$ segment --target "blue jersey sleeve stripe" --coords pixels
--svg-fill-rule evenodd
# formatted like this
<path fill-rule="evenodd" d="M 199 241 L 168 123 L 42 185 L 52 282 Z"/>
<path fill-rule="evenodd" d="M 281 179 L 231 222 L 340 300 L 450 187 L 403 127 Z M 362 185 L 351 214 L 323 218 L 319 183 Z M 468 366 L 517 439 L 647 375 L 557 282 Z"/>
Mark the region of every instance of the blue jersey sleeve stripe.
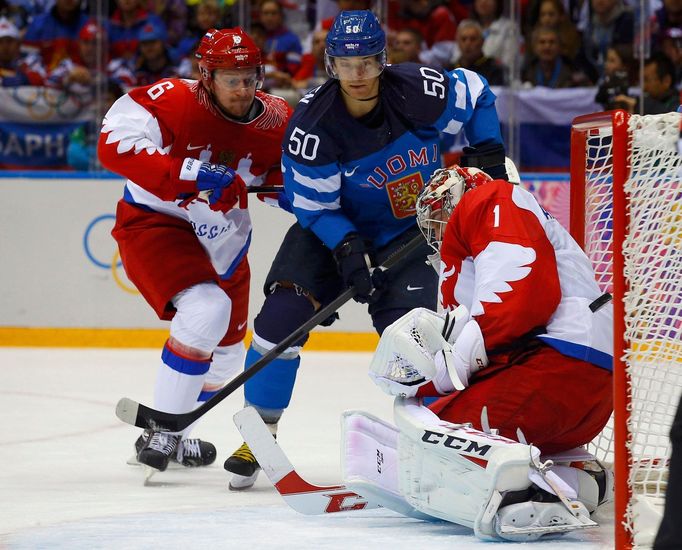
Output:
<path fill-rule="evenodd" d="M 465 84 L 458 78 L 454 82 L 455 98 L 455 107 L 461 110 L 467 110 L 467 88 Z"/>
<path fill-rule="evenodd" d="M 470 102 L 472 110 L 476 108 L 477 101 L 486 87 L 481 77 L 477 74 L 468 70 L 461 70 L 466 80 L 469 92 Z"/>
<path fill-rule="evenodd" d="M 454 120 L 450 120 L 448 124 L 442 131 L 444 133 L 455 135 L 459 133 L 463 125 L 461 121 L 452 119 Z"/>
<path fill-rule="evenodd" d="M 341 176 L 339 172 L 326 177 L 315 178 L 306 175 L 292 166 L 293 181 L 302 186 L 321 193 L 340 193 L 341 183 Z"/>
<path fill-rule="evenodd" d="M 333 202 L 323 202 L 312 200 L 294 192 L 292 205 L 296 211 L 301 210 L 311 211 L 330 210 L 335 210 L 340 208 L 340 199 L 338 199 Z"/>

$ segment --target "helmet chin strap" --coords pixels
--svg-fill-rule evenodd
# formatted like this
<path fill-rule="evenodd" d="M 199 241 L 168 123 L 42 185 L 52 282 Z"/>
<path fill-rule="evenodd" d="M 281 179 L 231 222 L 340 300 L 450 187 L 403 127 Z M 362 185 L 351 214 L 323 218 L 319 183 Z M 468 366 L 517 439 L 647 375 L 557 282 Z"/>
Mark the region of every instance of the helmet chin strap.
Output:
<path fill-rule="evenodd" d="M 375 95 L 371 97 L 367 98 L 356 98 L 352 96 L 345 90 L 343 86 L 340 86 L 342 92 L 352 99 L 356 101 L 366 102 L 367 101 L 371 101 L 378 98 L 380 94 L 378 93 Z"/>

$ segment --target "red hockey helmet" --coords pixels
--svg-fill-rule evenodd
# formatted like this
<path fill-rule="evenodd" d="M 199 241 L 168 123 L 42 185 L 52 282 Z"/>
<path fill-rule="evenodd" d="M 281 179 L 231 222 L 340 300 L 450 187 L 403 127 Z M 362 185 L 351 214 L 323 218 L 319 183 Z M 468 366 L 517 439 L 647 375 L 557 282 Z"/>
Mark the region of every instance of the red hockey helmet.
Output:
<path fill-rule="evenodd" d="M 260 50 L 252 39 L 239 27 L 228 29 L 210 29 L 203 37 L 195 53 L 202 79 L 207 86 L 212 81 L 212 72 L 216 69 L 231 69 L 256 68 L 258 77 L 258 89 L 262 84 L 264 71 L 262 63 Z"/>

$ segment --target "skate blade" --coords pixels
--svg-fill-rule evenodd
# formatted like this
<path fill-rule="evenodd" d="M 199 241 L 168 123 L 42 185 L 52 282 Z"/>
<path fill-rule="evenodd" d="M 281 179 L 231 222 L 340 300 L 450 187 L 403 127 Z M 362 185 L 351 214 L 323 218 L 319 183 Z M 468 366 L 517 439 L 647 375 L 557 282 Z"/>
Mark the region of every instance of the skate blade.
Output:
<path fill-rule="evenodd" d="M 241 491 L 250 489 L 254 485 L 260 471 L 260 469 L 250 476 L 244 476 L 237 474 L 233 474 L 231 479 L 229 483 L 229 490 L 234 491 Z"/>
<path fill-rule="evenodd" d="M 151 479 L 159 470 L 153 468 L 149 466 L 140 464 L 143 466 L 144 476 L 143 486 L 149 486 L 151 483 Z"/>
<path fill-rule="evenodd" d="M 186 468 L 187 467 L 176 461 L 171 460 L 168 465 L 167 470 L 177 470 Z M 143 466 L 143 464 L 138 461 L 136 455 L 132 455 L 126 462 L 127 465 L 134 466 Z"/>

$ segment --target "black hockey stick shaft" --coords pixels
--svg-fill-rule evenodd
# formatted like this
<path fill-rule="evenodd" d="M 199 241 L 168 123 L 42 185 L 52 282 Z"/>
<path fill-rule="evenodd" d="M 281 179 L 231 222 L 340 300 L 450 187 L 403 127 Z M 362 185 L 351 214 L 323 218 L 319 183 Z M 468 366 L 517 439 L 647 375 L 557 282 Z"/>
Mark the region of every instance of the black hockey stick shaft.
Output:
<path fill-rule="evenodd" d="M 259 186 L 254 187 L 247 187 L 247 193 L 274 193 L 281 192 L 284 190 L 283 186 Z"/>
<path fill-rule="evenodd" d="M 156 410 L 126 398 L 121 398 L 116 407 L 116 415 L 123 421 L 141 428 L 149 428 L 155 431 L 178 432 L 183 430 L 216 406 L 277 357 L 289 347 L 307 334 L 320 323 L 337 311 L 340 307 L 353 298 L 356 292 L 355 287 L 350 287 L 343 292 L 335 299 L 317 312 L 308 320 L 249 367 L 229 382 L 210 399 L 197 408 L 189 412 L 176 414 Z M 398 264 L 424 242 L 422 235 L 417 235 L 392 253 L 379 268 L 384 269 L 389 269 Z"/>

